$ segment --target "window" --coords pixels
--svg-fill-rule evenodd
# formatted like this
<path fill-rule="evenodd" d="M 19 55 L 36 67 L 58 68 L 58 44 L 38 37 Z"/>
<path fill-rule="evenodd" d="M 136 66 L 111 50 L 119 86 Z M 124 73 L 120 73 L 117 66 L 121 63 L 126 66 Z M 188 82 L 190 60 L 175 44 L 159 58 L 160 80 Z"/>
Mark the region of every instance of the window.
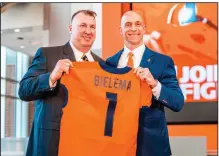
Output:
<path fill-rule="evenodd" d="M 29 56 L 20 52 L 13 51 L 13 50 L 3 46 L 1 46 L 1 138 L 10 137 L 18 137 L 16 138 L 24 137 L 28 137 L 28 123 L 29 125 L 28 117 L 29 103 L 20 100 L 18 95 L 19 83 L 23 76 L 26 72 L 28 68 L 29 64 Z"/>

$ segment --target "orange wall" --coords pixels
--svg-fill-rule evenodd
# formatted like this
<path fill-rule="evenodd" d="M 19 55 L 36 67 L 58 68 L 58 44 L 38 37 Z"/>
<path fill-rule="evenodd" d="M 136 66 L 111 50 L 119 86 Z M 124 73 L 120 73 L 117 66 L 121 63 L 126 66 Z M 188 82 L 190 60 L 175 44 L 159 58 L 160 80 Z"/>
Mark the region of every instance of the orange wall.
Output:
<path fill-rule="evenodd" d="M 102 14 L 102 19 L 103 23 L 102 32 L 103 32 L 102 37 L 103 40 L 102 45 L 102 58 L 105 59 L 110 56 L 114 54 L 122 48 L 123 44 L 123 40 L 120 34 L 119 30 L 121 14 L 122 14 L 122 4 L 120 3 L 103 3 Z"/>

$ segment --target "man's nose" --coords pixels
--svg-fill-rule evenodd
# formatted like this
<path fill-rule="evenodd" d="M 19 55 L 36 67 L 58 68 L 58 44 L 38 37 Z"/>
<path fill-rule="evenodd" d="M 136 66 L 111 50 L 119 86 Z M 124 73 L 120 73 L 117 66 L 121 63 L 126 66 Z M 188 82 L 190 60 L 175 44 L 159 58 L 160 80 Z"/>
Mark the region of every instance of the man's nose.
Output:
<path fill-rule="evenodd" d="M 91 32 L 92 32 L 90 27 L 87 27 L 85 31 L 87 34 L 91 34 Z"/>
<path fill-rule="evenodd" d="M 137 28 L 134 23 L 131 27 L 132 32 L 133 31 L 137 30 Z"/>

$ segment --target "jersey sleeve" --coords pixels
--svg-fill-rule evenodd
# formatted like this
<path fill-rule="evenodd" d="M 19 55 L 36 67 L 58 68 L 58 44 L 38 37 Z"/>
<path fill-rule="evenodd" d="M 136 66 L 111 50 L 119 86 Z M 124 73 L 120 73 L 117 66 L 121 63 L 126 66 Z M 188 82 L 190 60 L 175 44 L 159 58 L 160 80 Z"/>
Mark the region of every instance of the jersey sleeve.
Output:
<path fill-rule="evenodd" d="M 148 84 L 145 82 L 141 81 L 141 89 L 140 87 L 141 101 L 140 99 L 141 103 L 141 108 L 142 106 L 146 106 L 150 107 L 152 102 L 152 91 Z"/>

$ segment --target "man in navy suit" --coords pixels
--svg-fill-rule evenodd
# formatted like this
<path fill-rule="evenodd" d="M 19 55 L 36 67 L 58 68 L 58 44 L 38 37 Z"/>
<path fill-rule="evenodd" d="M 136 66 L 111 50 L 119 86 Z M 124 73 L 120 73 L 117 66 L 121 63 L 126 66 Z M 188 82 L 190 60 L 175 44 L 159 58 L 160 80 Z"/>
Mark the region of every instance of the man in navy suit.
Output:
<path fill-rule="evenodd" d="M 33 123 L 27 149 L 26 156 L 58 156 L 58 152 L 60 133 L 60 123 L 62 115 L 62 109 L 65 99 L 65 94 L 63 89 L 60 84 L 60 79 L 64 72 L 68 74 L 70 66 L 72 66 L 72 61 L 102 61 L 102 59 L 96 55 L 90 50 L 96 36 L 96 19 L 95 21 L 96 13 L 89 10 L 81 10 L 72 15 L 72 23 L 69 28 L 70 28 L 71 37 L 69 42 L 65 45 L 53 47 L 45 47 L 39 48 L 34 58 L 32 63 L 27 72 L 22 79 L 20 83 L 19 94 L 21 100 L 28 101 L 35 101 L 35 110 Z"/>
<path fill-rule="evenodd" d="M 169 108 L 174 111 L 179 112 L 182 108 L 184 104 L 184 97 L 180 88 L 176 77 L 176 73 L 173 60 L 169 57 L 159 53 L 153 51 L 146 47 L 143 42 L 143 36 L 145 32 L 145 26 L 142 17 L 136 12 L 132 11 L 128 11 L 122 16 L 121 23 L 120 32 L 124 40 L 124 48 L 106 60 L 107 63 L 113 66 L 120 68 L 124 67 L 129 64 L 134 68 L 136 68 L 134 73 L 142 80 L 147 82 L 151 88 L 153 94 L 151 107 L 142 107 L 140 111 L 139 124 L 138 138 L 137 143 L 137 156 L 170 156 L 171 152 L 167 127 L 165 115 L 164 106 Z"/>

